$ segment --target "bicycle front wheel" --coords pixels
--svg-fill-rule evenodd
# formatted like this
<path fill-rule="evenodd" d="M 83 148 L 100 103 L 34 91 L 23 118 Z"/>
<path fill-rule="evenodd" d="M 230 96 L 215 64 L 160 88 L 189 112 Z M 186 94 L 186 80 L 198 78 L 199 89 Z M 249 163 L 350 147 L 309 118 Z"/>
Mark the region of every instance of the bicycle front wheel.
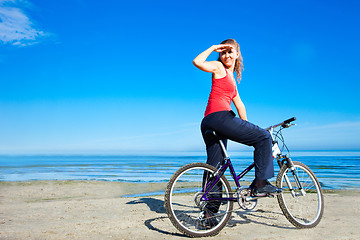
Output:
<path fill-rule="evenodd" d="M 226 225 L 230 218 L 233 205 L 233 201 L 201 201 L 201 197 L 205 194 L 202 192 L 203 186 L 214 174 L 218 170 L 214 167 L 204 163 L 192 163 L 184 166 L 174 173 L 167 186 L 165 193 L 165 208 L 169 218 L 175 227 L 180 231 L 190 237 L 202 237 L 213 236 L 219 233 L 222 228 Z M 231 189 L 230 185 L 225 176 L 221 176 L 220 183 L 216 185 L 220 186 L 216 192 L 212 191 L 211 194 L 215 194 L 219 198 L 228 198 L 232 197 Z M 212 209 L 211 215 L 207 210 Z"/>
<path fill-rule="evenodd" d="M 277 198 L 281 209 L 286 218 L 297 228 L 311 228 L 316 226 L 320 221 L 322 217 L 324 208 L 323 193 L 320 184 L 315 175 L 305 164 L 294 161 L 293 164 L 296 171 L 292 171 L 285 163 L 281 168 L 277 177 L 277 187 L 283 189 L 283 191 Z"/>

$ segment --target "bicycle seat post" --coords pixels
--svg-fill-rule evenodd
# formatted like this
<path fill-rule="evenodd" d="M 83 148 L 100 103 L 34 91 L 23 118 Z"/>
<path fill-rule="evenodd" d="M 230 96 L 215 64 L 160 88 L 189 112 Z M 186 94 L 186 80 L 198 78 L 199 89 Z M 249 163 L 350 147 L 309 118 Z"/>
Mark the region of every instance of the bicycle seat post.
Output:
<path fill-rule="evenodd" d="M 225 158 L 225 160 L 229 159 L 229 157 L 225 148 L 223 141 L 220 139 L 219 138 L 219 142 L 224 154 Z"/>

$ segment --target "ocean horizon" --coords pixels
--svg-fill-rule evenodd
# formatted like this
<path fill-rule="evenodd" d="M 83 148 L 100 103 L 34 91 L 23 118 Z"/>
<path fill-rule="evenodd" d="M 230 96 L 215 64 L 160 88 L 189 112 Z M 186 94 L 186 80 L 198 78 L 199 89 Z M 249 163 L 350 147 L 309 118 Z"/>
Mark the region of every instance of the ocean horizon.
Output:
<path fill-rule="evenodd" d="M 0 181 L 6 182 L 7 181 L 13 182 L 51 180 L 87 180 L 106 181 L 146 183 L 151 182 L 167 182 L 175 171 L 183 165 L 194 162 L 206 162 L 206 152 L 157 152 L 159 153 L 139 154 L 67 154 L 62 155 L 58 154 L 14 155 L 0 155 Z M 311 170 L 315 173 L 324 189 L 360 189 L 360 151 L 356 150 L 352 151 L 313 151 L 292 151 L 291 156 L 292 160 L 301 162 L 309 166 Z M 237 173 L 238 174 L 253 161 L 252 152 L 229 152 L 233 164 Z M 254 169 L 241 180 L 245 181 L 251 181 L 254 177 Z M 279 169 L 275 160 L 274 163 L 276 176 Z"/>

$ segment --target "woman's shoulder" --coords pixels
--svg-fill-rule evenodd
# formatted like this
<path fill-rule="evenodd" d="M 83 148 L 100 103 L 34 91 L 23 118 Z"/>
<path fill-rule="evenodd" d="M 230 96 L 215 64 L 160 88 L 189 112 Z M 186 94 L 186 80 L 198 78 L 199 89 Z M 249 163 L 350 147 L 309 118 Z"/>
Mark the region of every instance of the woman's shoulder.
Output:
<path fill-rule="evenodd" d="M 219 61 L 212 61 L 216 67 L 217 70 L 213 73 L 213 78 L 217 79 L 222 78 L 224 78 L 227 74 L 227 72 L 223 64 Z"/>

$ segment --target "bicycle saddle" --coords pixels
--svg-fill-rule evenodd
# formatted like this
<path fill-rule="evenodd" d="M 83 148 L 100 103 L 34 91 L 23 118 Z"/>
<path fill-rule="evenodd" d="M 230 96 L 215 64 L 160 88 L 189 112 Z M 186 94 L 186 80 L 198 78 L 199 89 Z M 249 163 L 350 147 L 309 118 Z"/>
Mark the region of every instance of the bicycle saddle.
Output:
<path fill-rule="evenodd" d="M 219 139 L 220 138 L 216 133 L 214 130 L 206 130 L 205 133 L 205 135 L 214 137 Z"/>

